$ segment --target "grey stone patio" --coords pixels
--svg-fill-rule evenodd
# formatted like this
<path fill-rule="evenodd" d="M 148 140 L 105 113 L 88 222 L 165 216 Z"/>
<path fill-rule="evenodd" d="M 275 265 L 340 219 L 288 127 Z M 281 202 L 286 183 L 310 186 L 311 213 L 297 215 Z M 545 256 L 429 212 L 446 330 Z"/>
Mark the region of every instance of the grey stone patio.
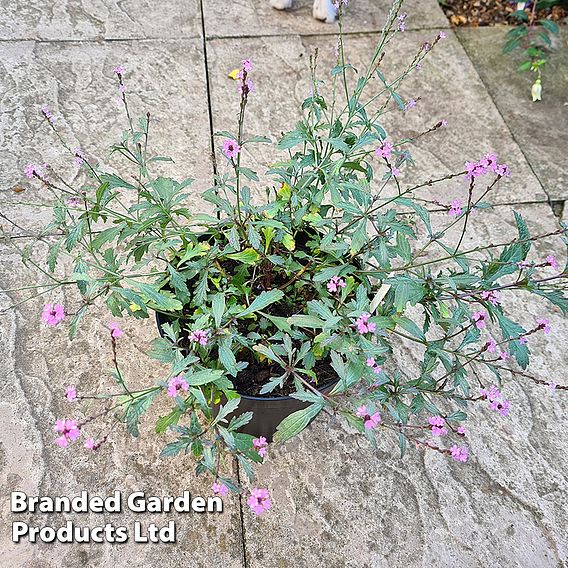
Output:
<path fill-rule="evenodd" d="M 166 406 L 153 408 L 137 441 L 119 432 L 95 456 L 59 451 L 53 443 L 52 424 L 67 408 L 60 392 L 72 381 L 87 392 L 107 383 L 111 360 L 105 334 L 106 312 L 87 319 L 79 338 L 70 344 L 64 329 L 47 330 L 39 323 L 42 297 L 0 316 L 0 566 L 28 568 L 226 567 L 277 568 L 322 565 L 339 568 L 500 567 L 562 568 L 568 561 L 568 402 L 566 397 L 530 383 L 509 383 L 508 391 L 514 410 L 506 421 L 482 410 L 469 423 L 470 463 L 458 464 L 435 454 L 411 450 L 401 461 L 395 441 L 385 438 L 375 452 L 344 424 L 325 414 L 295 440 L 271 449 L 268 461 L 258 469 L 259 485 L 271 488 L 276 507 L 258 520 L 234 497 L 227 498 L 224 515 L 148 515 L 143 521 L 176 519 L 180 538 L 176 545 L 11 545 L 8 493 L 18 488 L 34 495 L 73 495 L 85 488 L 101 496 L 117 489 L 175 496 L 187 488 L 195 494 L 209 494 L 210 480 L 196 477 L 190 458 L 163 460 L 157 457 L 165 441 L 152 434 L 152 423 Z M 39 116 L 38 108 L 46 102 L 57 115 L 71 147 L 79 147 L 101 161 L 108 161 L 107 149 L 124 127 L 111 68 L 124 63 L 130 103 L 136 115 L 152 111 L 154 147 L 177 161 L 163 170 L 179 178 L 196 177 L 192 206 L 202 208 L 199 193 L 213 182 L 212 131 L 234 127 L 238 105 L 234 82 L 226 76 L 246 56 L 253 57 L 256 92 L 250 102 L 247 131 L 274 137 L 292 127 L 310 87 L 307 72 L 309 54 L 318 47 L 321 71 L 332 65 L 337 27 L 313 21 L 309 0 L 299 0 L 290 14 L 271 10 L 267 0 L 77 1 L 52 2 L 13 0 L 0 13 L 0 210 L 32 230 L 50 218 L 44 207 L 22 204 L 47 202 L 50 198 L 21 174 L 25 163 L 47 161 L 71 177 L 79 175 Z M 444 28 L 449 37 L 437 47 L 423 70 L 404 85 L 404 96 L 421 99 L 405 121 L 386 121 L 401 136 L 408 136 L 446 117 L 450 125 L 416 145 L 417 170 L 405 172 L 404 184 L 415 176 L 444 174 L 493 149 L 511 167 L 513 175 L 498 187 L 493 200 L 498 206 L 474 218 L 472 245 L 514 235 L 513 208 L 524 214 L 534 234 L 553 230 L 559 225 L 550 203 L 560 212 L 566 196 L 568 85 L 566 50 L 553 55 L 545 82 L 545 100 L 533 106 L 528 97 L 530 85 L 500 53 L 502 28 L 452 31 L 436 0 L 408 1 L 408 29 L 383 63 L 386 74 L 410 58 L 420 44 Z M 356 68 L 367 60 L 384 20 L 388 0 L 352 0 L 346 21 L 348 56 Z M 134 387 L 150 384 L 160 368 L 143 354 L 156 332 L 151 325 L 128 321 L 118 354 Z M 546 306 L 555 332 L 550 336 L 531 339 L 534 373 L 566 384 L 566 325 L 561 313 Z M 0 288 L 11 289 L 34 277 L 10 247 L 0 243 Z M 511 301 L 521 321 L 531 322 L 542 314 L 543 304 L 519 298 Z M 260 147 L 251 167 L 262 170 L 275 159 L 274 149 Z M 54 525 L 68 518 L 92 526 L 106 522 L 100 515 L 78 516 L 53 516 Z M 538 245 L 541 257 L 554 250 L 562 263 L 566 255 L 556 241 Z M 0 309 L 25 299 L 23 291 L 0 294 Z M 410 367 L 416 362 L 411 349 L 403 345 L 395 356 Z M 70 306 L 78 304 L 73 292 L 60 293 L 56 299 Z M 446 201 L 457 188 L 449 183 L 438 190 Z M 133 514 L 112 517 L 114 524 L 131 524 Z M 48 522 L 49 516 L 35 515 L 34 520 Z"/>

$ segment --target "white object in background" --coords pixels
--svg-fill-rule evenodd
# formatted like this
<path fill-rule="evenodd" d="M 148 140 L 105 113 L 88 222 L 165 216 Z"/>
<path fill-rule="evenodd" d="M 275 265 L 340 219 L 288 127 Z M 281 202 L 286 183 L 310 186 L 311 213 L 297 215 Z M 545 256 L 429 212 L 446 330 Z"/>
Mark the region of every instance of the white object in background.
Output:
<path fill-rule="evenodd" d="M 318 20 L 328 23 L 335 23 L 337 16 L 337 10 L 332 0 L 314 0 L 313 9 L 313 17 Z M 292 8 L 293 0 L 270 0 L 270 5 L 274 8 L 280 10 L 284 10 Z"/>

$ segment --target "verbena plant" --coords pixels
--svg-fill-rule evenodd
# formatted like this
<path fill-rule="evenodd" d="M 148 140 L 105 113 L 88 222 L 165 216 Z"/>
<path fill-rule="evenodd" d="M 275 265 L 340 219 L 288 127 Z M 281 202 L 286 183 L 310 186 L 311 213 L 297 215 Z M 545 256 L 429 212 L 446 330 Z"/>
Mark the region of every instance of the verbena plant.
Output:
<path fill-rule="evenodd" d="M 547 18 L 537 19 L 538 11 L 560 5 L 568 6 L 567 0 L 535 0 L 526 2 L 517 2 L 517 9 L 511 16 L 512 20 L 519 24 L 507 33 L 505 42 L 503 46 L 503 53 L 507 54 L 511 52 L 521 50 L 523 54 L 523 61 L 518 68 L 519 72 L 529 71 L 536 75 L 535 81 L 532 86 L 531 91 L 533 103 L 542 99 L 542 73 L 546 64 L 548 54 L 552 48 L 552 36 L 559 34 L 559 27 L 557 23 Z"/>
<path fill-rule="evenodd" d="M 177 436 L 164 447 L 163 456 L 190 453 L 197 462 L 196 472 L 213 474 L 213 492 L 244 491 L 228 474 L 234 457 L 252 481 L 254 462 L 261 462 L 267 451 L 266 440 L 238 432 L 251 418 L 251 413 L 238 414 L 239 392 L 266 396 L 287 393 L 309 405 L 281 422 L 274 439 L 280 443 L 300 433 L 322 411 L 337 413 L 374 445 L 383 432 L 393 432 L 403 454 L 408 443 L 465 461 L 468 457 L 464 425 L 468 411 L 476 404 L 487 404 L 504 416 L 510 411 L 500 383 L 510 380 L 529 380 L 560 389 L 568 388 L 528 373 L 530 335 L 551 330 L 547 319 L 539 319 L 528 330 L 513 320 L 500 300 L 501 289 L 544 298 L 567 313 L 566 276 L 553 254 L 539 260 L 531 252 L 534 241 L 554 235 L 568 242 L 564 226 L 546 235 L 532 235 L 520 214 L 514 213 L 519 236 L 511 241 L 467 248 L 463 242 L 473 214 L 489 206 L 485 200 L 509 170 L 490 153 L 460 171 L 410 186 L 400 180 L 401 169 L 412 166 L 411 139 L 399 140 L 381 125 L 385 113 L 398 109 L 403 114 L 416 104 L 399 96 L 399 87 L 446 35 L 422 45 L 399 77 L 387 78 L 380 69 L 386 46 L 404 29 L 406 15 L 396 0 L 366 70 L 356 71 L 346 60 L 343 35 L 338 36 L 337 63 L 325 81 L 331 84 L 331 100 L 325 100 L 316 72 L 316 54 L 311 59 L 312 94 L 302 103 L 303 117 L 277 144 L 288 156 L 270 168 L 265 200 L 252 201 L 249 181 L 259 181 L 256 173 L 244 165 L 242 148 L 270 142 L 268 138 L 244 135 L 248 99 L 253 96 L 252 63 L 246 59 L 236 77 L 241 105 L 236 132 L 218 132 L 226 169 L 203 195 L 212 213 L 198 213 L 186 207 L 191 180 L 178 181 L 153 174 L 156 162 L 170 159 L 152 155 L 149 143 L 150 113 L 136 122 L 131 118 L 121 65 L 115 71 L 129 126 L 111 152 L 122 156 L 132 168 L 130 175 L 107 173 L 80 151 L 68 150 L 88 175 L 88 183 L 76 189 L 47 166 L 28 165 L 25 171 L 52 192 L 54 218 L 39 238 L 49 243 L 47 263 L 35 261 L 29 249 L 21 249 L 24 259 L 48 279 L 37 288 L 52 295 L 61 286 L 77 285 L 83 301 L 75 313 L 56 303 L 47 304 L 41 319 L 49 326 L 70 318 L 69 333 L 73 339 L 90 306 L 104 300 L 112 316 L 148 319 L 156 312 L 164 316 L 164 337 L 155 340 L 149 355 L 169 367 L 162 378 L 138 391 L 130 387 L 120 367 L 120 326 L 109 325 L 117 393 L 96 393 L 102 408 L 93 415 L 57 421 L 57 444 L 65 448 L 91 429 L 93 421 L 121 422 L 137 437 L 141 418 L 156 398 L 171 400 L 171 410 L 157 421 L 155 431 Z M 426 198 L 423 192 L 450 180 L 464 185 L 464 197 L 448 203 Z M 407 342 L 421 362 L 416 371 L 396 366 L 392 346 Z M 258 515 L 271 506 L 268 490 L 254 488 L 248 503 Z M 62 280 L 54 271 L 60 255 L 71 256 L 74 273 Z M 90 399 L 72 384 L 65 391 L 68 400 Z M 337 382 L 325 395 L 319 389 L 324 375 L 329 382 L 330 372 Z M 61 141 L 53 114 L 44 107 L 43 116 Z M 84 441 L 86 448 L 97 450 L 106 438 Z M 442 119 L 417 138 L 439 130 L 447 124 Z M 433 229 L 432 212 L 443 219 L 440 228 Z M 265 377 L 259 393 L 252 379 Z M 491 371 L 492 383 L 483 379 L 483 369 Z"/>

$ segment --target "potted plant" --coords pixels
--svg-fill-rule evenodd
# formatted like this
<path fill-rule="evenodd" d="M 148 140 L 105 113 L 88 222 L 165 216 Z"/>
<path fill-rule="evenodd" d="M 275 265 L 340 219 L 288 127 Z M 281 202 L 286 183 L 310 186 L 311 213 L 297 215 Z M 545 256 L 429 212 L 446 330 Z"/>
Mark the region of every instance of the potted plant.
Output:
<path fill-rule="evenodd" d="M 54 194 L 54 217 L 46 232 L 57 235 L 42 269 L 53 297 L 41 316 L 48 327 L 67 321 L 72 339 L 91 305 L 103 300 L 113 317 L 157 318 L 158 333 L 149 355 L 166 365 L 163 377 L 135 391 L 121 371 L 117 348 L 123 331 L 115 321 L 108 327 L 114 364 L 112 392 L 94 393 L 102 408 L 93 415 L 59 420 L 55 426 L 57 444 L 63 448 L 80 440 L 90 450 L 98 450 L 106 440 L 89 437 L 92 421 L 116 419 L 137 437 L 141 418 L 156 399 L 170 400 L 170 409 L 155 424 L 157 434 L 170 436 L 162 455 L 191 454 L 197 462 L 196 473 L 211 473 L 215 494 L 244 490 L 241 485 L 224 474 L 227 457 L 235 458 L 252 481 L 254 464 L 264 459 L 269 441 L 283 442 L 298 434 L 322 411 L 338 414 L 373 445 L 382 433 L 393 433 L 403 455 L 408 443 L 467 461 L 464 421 L 477 404 L 488 404 L 505 417 L 510 410 L 503 386 L 510 380 L 530 380 L 566 391 L 549 378 L 539 378 L 528 372 L 530 335 L 550 332 L 550 323 L 544 317 L 527 329 L 511 319 L 499 293 L 536 294 L 567 313 L 566 269 L 560 270 L 555 255 L 537 259 L 531 251 L 533 242 L 552 235 L 568 243 L 565 226 L 547 235 L 535 235 L 516 211 L 517 239 L 467 249 L 463 242 L 474 214 L 489 206 L 485 200 L 509 170 L 492 152 L 449 175 L 408 186 L 400 180 L 401 170 L 412 166 L 411 139 L 399 140 L 380 125 L 385 112 L 406 112 L 416 103 L 400 97 L 399 86 L 445 37 L 443 32 L 419 47 L 413 60 L 396 79 L 384 77 L 380 65 L 388 43 L 404 29 L 406 15 L 395 0 L 367 69 L 355 72 L 346 60 L 342 33 L 337 44 L 337 63 L 326 80 L 331 85 L 332 99 L 326 100 L 316 73 L 317 52 L 311 58 L 312 91 L 303 104 L 303 119 L 277 142 L 288 157 L 272 165 L 265 200 L 253 200 L 249 184 L 259 178 L 244 162 L 242 149 L 271 139 L 245 134 L 246 103 L 253 94 L 253 65 L 246 58 L 235 77 L 241 104 L 236 131 L 217 133 L 226 168 L 202 197 L 210 205 L 210 213 L 191 211 L 185 206 L 191 180 L 178 181 L 154 174 L 156 164 L 169 158 L 152 155 L 149 140 L 150 113 L 135 123 L 128 108 L 122 65 L 114 68 L 129 127 L 112 149 L 133 167 L 129 175 L 109 173 L 79 151 L 68 151 L 89 176 L 88 183 L 76 189 L 47 166 L 28 165 L 25 172 Z M 421 361 L 420 370 L 410 376 L 393 361 L 393 343 L 410 342 Z M 449 203 L 424 197 L 423 188 L 435 188 L 448 179 L 463 187 L 464 197 Z M 58 286 L 77 286 L 83 300 L 76 311 L 55 301 Z M 247 501 L 257 515 L 271 507 L 268 489 L 254 488 Z M 59 255 L 72 257 L 74 272 L 63 280 L 55 274 Z M 469 372 L 489 368 L 494 382 L 472 381 Z M 70 402 L 86 397 L 80 386 L 68 385 L 65 395 Z M 56 134 L 62 139 L 49 108 L 41 110 Z M 439 132 L 447 123 L 441 119 L 419 137 Z"/>

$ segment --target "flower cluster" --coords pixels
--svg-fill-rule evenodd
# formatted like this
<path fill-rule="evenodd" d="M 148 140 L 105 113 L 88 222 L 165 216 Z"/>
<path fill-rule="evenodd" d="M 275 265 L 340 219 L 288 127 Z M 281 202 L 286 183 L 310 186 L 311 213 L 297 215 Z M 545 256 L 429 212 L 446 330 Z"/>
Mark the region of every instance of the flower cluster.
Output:
<path fill-rule="evenodd" d="M 510 402 L 502 396 L 501 392 L 496 385 L 492 385 L 488 388 L 482 388 L 480 391 L 481 396 L 487 400 L 490 404 L 490 409 L 497 411 L 500 415 L 504 417 L 508 415 L 510 410 Z"/>
<path fill-rule="evenodd" d="M 79 425 L 77 421 L 72 419 L 62 419 L 55 422 L 54 430 L 61 435 L 56 440 L 56 444 L 61 447 L 67 447 L 72 442 L 79 438 L 81 434 Z"/>
<path fill-rule="evenodd" d="M 466 178 L 472 180 L 475 178 L 485 175 L 489 172 L 492 172 L 501 177 L 510 175 L 510 171 L 507 165 L 498 163 L 496 153 L 488 153 L 485 157 L 476 162 L 466 162 L 465 166 L 466 170 Z"/>
<path fill-rule="evenodd" d="M 189 383 L 185 380 L 181 374 L 180 375 L 170 378 L 168 382 L 167 394 L 171 397 L 175 397 L 179 395 L 179 391 L 188 392 L 189 388 Z"/>

